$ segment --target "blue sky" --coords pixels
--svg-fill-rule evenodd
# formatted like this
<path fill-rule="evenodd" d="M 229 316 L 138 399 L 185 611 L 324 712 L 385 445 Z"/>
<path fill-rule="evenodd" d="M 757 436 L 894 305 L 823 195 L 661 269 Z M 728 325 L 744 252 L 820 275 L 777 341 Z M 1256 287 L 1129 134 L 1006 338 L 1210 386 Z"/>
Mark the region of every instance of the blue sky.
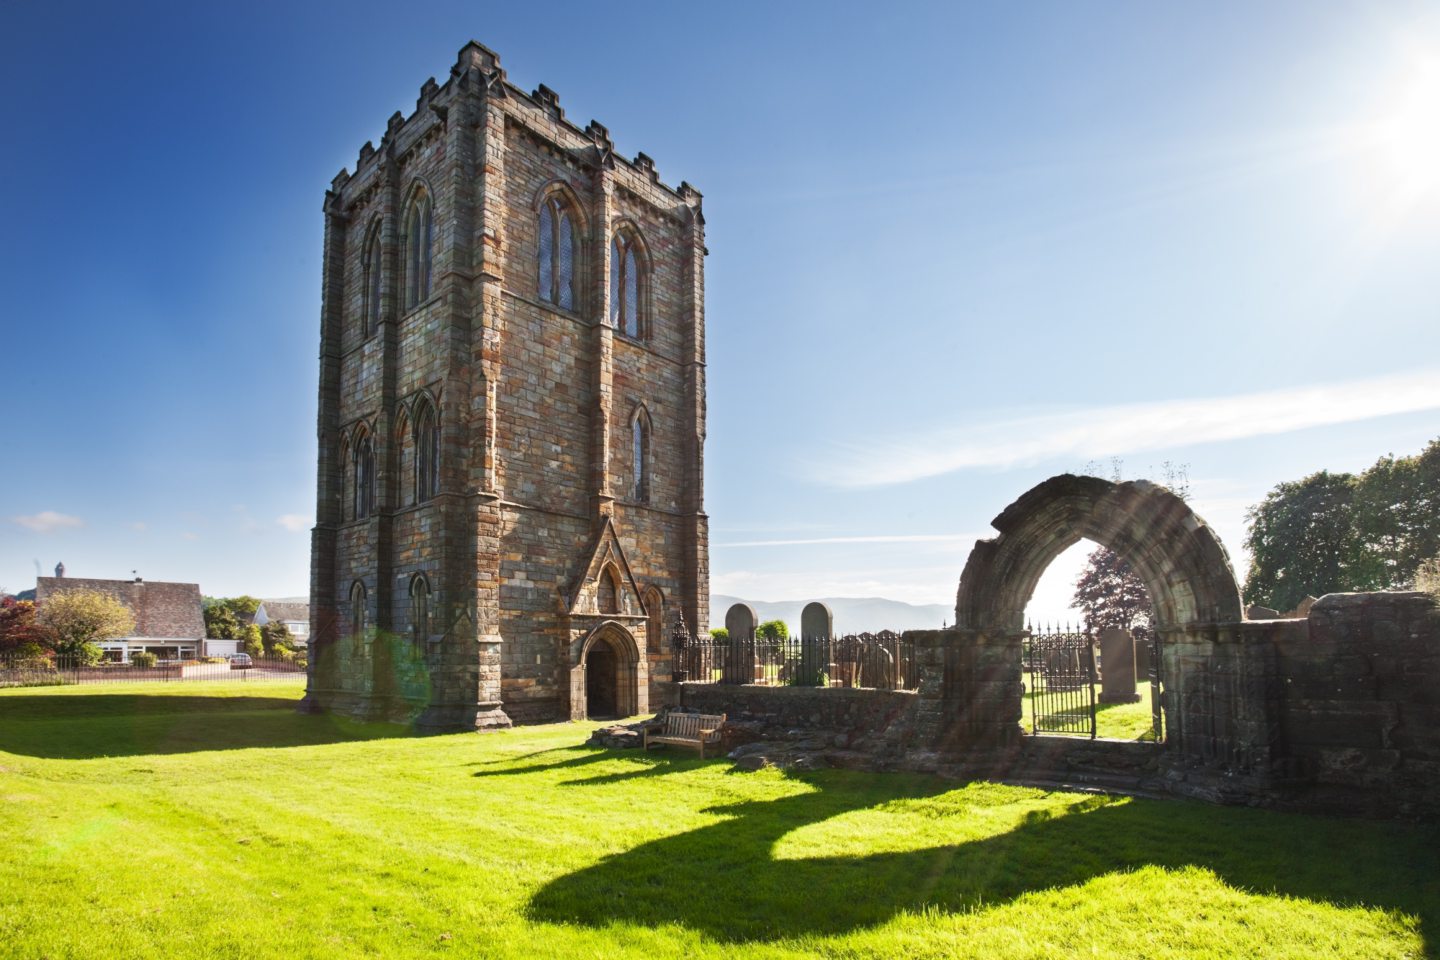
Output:
<path fill-rule="evenodd" d="M 441 79 L 468 38 L 496 49 L 517 86 L 555 88 L 570 118 L 607 124 L 623 154 L 649 153 L 667 182 L 689 181 L 706 195 L 710 410 L 707 469 L 714 591 L 767 599 L 876 594 L 917 602 L 950 602 L 969 547 L 1004 506 L 1043 477 L 1118 456 L 1131 477 L 1186 463 L 1196 503 L 1242 566 L 1243 510 L 1276 483 L 1323 468 L 1360 469 L 1385 452 L 1416 452 L 1440 426 L 1440 8 L 1433 3 L 627 4 L 427 4 L 419 17 L 392 4 L 102 5 L 20 2 L 0 5 L 0 77 L 10 138 L 0 157 L 0 271 L 5 358 L 0 397 L 12 438 L 0 480 L 0 586 L 21 590 L 62 558 L 74 575 L 198 581 L 209 594 L 296 595 L 308 590 L 322 191 L 432 74 Z M 1047 580 L 1048 608 L 1063 608 L 1063 588 Z"/>

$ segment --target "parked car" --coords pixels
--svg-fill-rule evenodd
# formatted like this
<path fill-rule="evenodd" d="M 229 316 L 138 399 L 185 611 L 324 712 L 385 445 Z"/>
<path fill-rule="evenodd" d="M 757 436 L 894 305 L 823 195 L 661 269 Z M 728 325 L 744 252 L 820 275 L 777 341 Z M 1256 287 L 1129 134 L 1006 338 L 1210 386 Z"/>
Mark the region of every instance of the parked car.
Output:
<path fill-rule="evenodd" d="M 228 656 L 230 669 L 250 669 L 253 665 L 253 661 L 250 655 L 243 653 L 239 653 Z"/>

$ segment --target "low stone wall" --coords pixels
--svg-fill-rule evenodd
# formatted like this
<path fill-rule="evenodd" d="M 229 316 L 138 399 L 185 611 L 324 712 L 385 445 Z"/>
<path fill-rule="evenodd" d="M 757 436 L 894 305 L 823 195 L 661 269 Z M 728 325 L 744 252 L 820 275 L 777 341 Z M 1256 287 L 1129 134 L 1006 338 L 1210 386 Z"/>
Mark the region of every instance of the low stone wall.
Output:
<path fill-rule="evenodd" d="M 679 704 L 685 709 L 703 713 L 726 714 L 728 747 L 761 740 L 803 742 L 815 749 L 870 752 L 877 757 L 901 755 L 914 745 L 917 696 L 914 692 L 864 689 L 679 683 Z"/>
<path fill-rule="evenodd" d="M 1306 620 L 1278 622 L 1270 637 L 1275 652 L 1274 669 L 1281 682 L 1274 685 L 1278 771 L 1288 799 L 1299 797 L 1320 807 L 1336 811 L 1440 817 L 1440 605 L 1423 593 L 1328 594 L 1313 605 Z"/>

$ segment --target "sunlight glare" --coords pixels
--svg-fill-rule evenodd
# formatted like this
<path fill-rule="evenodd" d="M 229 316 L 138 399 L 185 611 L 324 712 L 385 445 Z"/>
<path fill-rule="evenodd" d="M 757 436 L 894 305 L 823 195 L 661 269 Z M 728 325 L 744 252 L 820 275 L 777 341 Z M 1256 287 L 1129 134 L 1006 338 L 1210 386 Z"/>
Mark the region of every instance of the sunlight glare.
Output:
<path fill-rule="evenodd" d="M 1372 147 L 1378 166 L 1376 174 L 1384 179 L 1382 187 L 1398 203 L 1412 207 L 1440 195 L 1440 57 L 1415 57 L 1402 74 L 1380 120 L 1374 127 Z"/>

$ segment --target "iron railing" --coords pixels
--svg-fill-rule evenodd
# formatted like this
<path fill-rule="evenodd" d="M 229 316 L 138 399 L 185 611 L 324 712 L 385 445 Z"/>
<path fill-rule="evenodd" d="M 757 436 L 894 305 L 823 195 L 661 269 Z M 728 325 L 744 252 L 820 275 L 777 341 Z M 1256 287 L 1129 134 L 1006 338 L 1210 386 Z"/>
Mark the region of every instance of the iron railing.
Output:
<path fill-rule="evenodd" d="M 89 663 L 78 657 L 59 655 L 24 657 L 12 653 L 0 655 L 0 687 L 45 686 L 108 683 L 212 681 L 254 682 L 303 679 L 305 675 L 304 659 L 273 657 L 253 657 L 248 660 L 212 658 L 205 660 L 161 660 L 154 667 L 108 661 Z"/>
<path fill-rule="evenodd" d="M 914 691 L 920 685 L 914 642 L 892 631 L 832 637 L 790 637 L 775 639 L 752 635 L 690 639 L 678 644 L 672 634 L 672 648 L 677 678 L 696 683 L 752 684 L 771 686 L 840 687 Z"/>

